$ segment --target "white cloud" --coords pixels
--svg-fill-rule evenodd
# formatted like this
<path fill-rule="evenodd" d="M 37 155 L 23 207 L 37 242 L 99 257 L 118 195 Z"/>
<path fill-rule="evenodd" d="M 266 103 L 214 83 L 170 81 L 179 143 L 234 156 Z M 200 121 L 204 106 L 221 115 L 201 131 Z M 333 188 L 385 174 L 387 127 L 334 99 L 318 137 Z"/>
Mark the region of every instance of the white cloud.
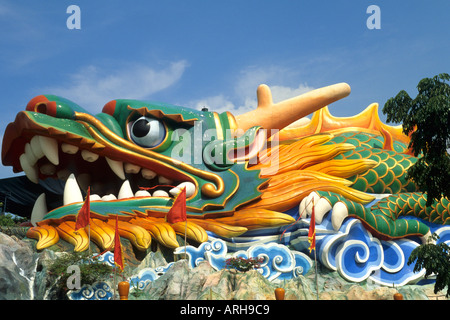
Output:
<path fill-rule="evenodd" d="M 159 70 L 140 64 L 136 64 L 119 67 L 112 71 L 103 69 L 99 67 L 91 65 L 80 69 L 77 73 L 69 77 L 69 83 L 63 83 L 59 86 L 44 88 L 46 93 L 58 95 L 73 101 L 88 111 L 94 114 L 100 112 L 106 102 L 115 99 L 146 99 L 151 95 L 167 88 L 176 83 L 182 76 L 188 64 L 185 60 L 172 63 L 163 69 Z"/>
<path fill-rule="evenodd" d="M 315 89 L 305 84 L 300 84 L 296 86 L 281 85 L 287 79 L 291 78 L 290 82 L 296 82 L 292 79 L 295 73 L 282 67 L 273 66 L 269 67 L 257 67 L 251 66 L 241 71 L 234 82 L 234 87 L 230 88 L 228 95 L 223 92 L 216 95 L 203 98 L 193 101 L 187 105 L 192 106 L 197 109 L 201 109 L 202 107 L 206 107 L 211 111 L 222 112 L 229 111 L 235 115 L 242 114 L 257 107 L 257 99 L 256 90 L 260 84 L 268 84 L 271 90 L 274 103 L 289 99 Z"/>
<path fill-rule="evenodd" d="M 207 107 L 210 111 L 214 111 L 219 113 L 232 110 L 236 108 L 233 102 L 227 99 L 223 94 L 220 94 L 216 96 L 211 96 L 199 99 L 194 101 L 189 104 L 193 108 L 197 110 L 201 110 L 203 107 Z"/>

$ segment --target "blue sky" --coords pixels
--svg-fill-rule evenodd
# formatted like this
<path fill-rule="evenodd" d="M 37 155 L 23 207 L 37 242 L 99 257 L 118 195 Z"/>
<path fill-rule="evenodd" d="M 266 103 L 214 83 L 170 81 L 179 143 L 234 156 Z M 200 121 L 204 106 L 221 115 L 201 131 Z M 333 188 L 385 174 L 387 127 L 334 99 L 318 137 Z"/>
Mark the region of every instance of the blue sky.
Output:
<path fill-rule="evenodd" d="M 1 100 L 0 134 L 32 97 L 41 94 L 56 94 L 72 100 L 93 113 L 100 112 L 105 103 L 115 98 L 127 98 L 161 101 L 199 109 L 204 105 L 215 111 L 229 110 L 237 114 L 256 107 L 256 87 L 264 82 L 271 87 L 275 101 L 283 100 L 312 89 L 340 82 L 347 82 L 352 88 L 351 96 L 330 106 L 332 114 L 338 116 L 351 116 L 360 112 L 371 103 L 378 101 L 382 120 L 381 108 L 387 100 L 403 89 L 415 97 L 418 80 L 450 70 L 450 18 L 450 0 L 424 1 L 365 1 L 361 0 L 335 1 L 270 0 L 188 1 L 175 0 L 153 1 L 58 0 L 40 1 L 0 1 L 0 85 Z M 81 30 L 69 30 L 65 24 L 70 15 L 66 13 L 67 7 L 73 4 L 81 8 Z M 368 30 L 366 23 L 371 14 L 365 13 L 369 5 L 378 5 L 381 12 L 381 29 Z M 0 178 L 12 176 L 12 169 L 0 166 Z"/>

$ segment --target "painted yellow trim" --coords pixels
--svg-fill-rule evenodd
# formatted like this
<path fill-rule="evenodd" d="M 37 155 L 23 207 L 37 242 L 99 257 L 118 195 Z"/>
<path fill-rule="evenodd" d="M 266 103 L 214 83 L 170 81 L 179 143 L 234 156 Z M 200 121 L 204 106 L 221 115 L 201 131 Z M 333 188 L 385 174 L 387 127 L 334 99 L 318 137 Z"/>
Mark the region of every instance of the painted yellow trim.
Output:
<path fill-rule="evenodd" d="M 76 120 L 83 121 L 89 133 L 98 141 L 114 149 L 119 149 L 118 146 L 126 149 L 128 155 L 146 157 L 143 159 L 158 162 L 163 165 L 174 170 L 174 167 L 197 176 L 205 180 L 212 181 L 215 185 L 211 183 L 204 184 L 201 189 L 202 193 L 212 198 L 216 198 L 222 195 L 225 190 L 225 184 L 223 180 L 219 175 L 198 169 L 178 160 L 141 147 L 114 134 L 100 121 L 91 115 L 84 113 L 75 112 L 75 116 Z M 95 131 L 89 124 L 94 126 L 103 135 L 111 141 L 107 140 Z M 124 149 L 120 151 L 124 154 Z M 184 175 L 187 175 L 183 172 Z"/>
<path fill-rule="evenodd" d="M 214 119 L 216 127 L 217 137 L 218 140 L 224 140 L 224 135 L 222 126 L 218 113 L 214 112 L 213 113 Z"/>

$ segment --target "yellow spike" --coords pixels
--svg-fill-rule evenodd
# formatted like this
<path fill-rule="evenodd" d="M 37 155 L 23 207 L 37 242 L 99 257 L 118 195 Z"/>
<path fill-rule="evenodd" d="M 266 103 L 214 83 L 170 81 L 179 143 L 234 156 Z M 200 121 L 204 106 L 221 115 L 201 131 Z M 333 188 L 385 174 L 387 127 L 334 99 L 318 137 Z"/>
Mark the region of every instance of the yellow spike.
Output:
<path fill-rule="evenodd" d="M 293 170 L 271 177 L 268 184 L 267 188 L 264 190 L 268 191 L 273 188 L 278 188 L 282 187 L 302 181 L 314 180 L 327 181 L 335 183 L 339 183 L 343 185 L 349 186 L 353 184 L 351 181 L 341 178 L 329 175 L 321 172 L 309 170 Z"/>
<path fill-rule="evenodd" d="M 79 229 L 75 232 L 75 221 L 66 221 L 56 226 L 55 226 L 60 238 L 74 245 L 74 252 L 81 252 L 87 250 L 89 246 L 89 240 L 88 235 L 84 229 Z"/>
<path fill-rule="evenodd" d="M 164 219 L 161 219 L 149 217 L 147 218 L 137 218 L 130 220 L 130 223 L 137 225 L 143 228 L 149 232 L 153 238 L 163 245 L 170 248 L 176 248 L 180 246 L 176 239 L 176 234 L 170 224 L 164 221 Z"/>
<path fill-rule="evenodd" d="M 333 134 L 328 133 L 325 133 L 321 134 L 317 134 L 305 137 L 304 137 L 293 143 L 289 145 L 289 147 L 282 150 L 282 152 L 288 154 L 292 152 L 299 152 L 299 150 L 306 149 L 319 145 L 321 145 L 331 140 L 334 136 Z"/>
<path fill-rule="evenodd" d="M 324 161 L 326 162 L 316 164 L 307 168 L 310 170 L 319 171 L 331 175 L 338 177 L 344 178 L 348 178 L 353 176 L 359 173 L 364 172 L 376 166 L 379 162 L 369 159 L 334 159 L 336 160 Z"/>
<path fill-rule="evenodd" d="M 190 239 L 191 239 L 200 243 L 205 242 L 208 240 L 208 236 L 206 232 L 203 228 L 196 224 L 192 222 L 188 221 L 181 221 L 170 225 L 178 235 L 184 236 L 186 231 L 186 236 Z"/>
<path fill-rule="evenodd" d="M 341 144 L 325 145 L 319 145 L 306 149 L 301 149 L 295 154 L 291 154 L 290 156 L 280 157 L 280 162 L 275 164 L 268 168 L 262 168 L 260 173 L 261 177 L 267 177 L 289 171 L 293 170 L 304 169 L 316 164 L 326 161 L 333 158 L 342 153 L 355 149 L 355 146 L 345 143 L 339 143 Z"/>
<path fill-rule="evenodd" d="M 275 163 L 276 166 L 281 160 L 291 158 L 293 154 L 298 154 L 302 152 L 302 149 L 307 149 L 327 142 L 333 138 L 333 134 L 318 134 L 313 136 L 304 137 L 297 141 L 293 142 L 289 144 L 278 144 L 268 149 L 261 152 L 260 155 L 259 163 L 251 167 L 251 169 L 260 169 L 264 167 L 269 167 Z"/>
<path fill-rule="evenodd" d="M 360 113 L 354 116 L 348 117 L 336 117 L 332 116 L 327 106 L 315 112 L 312 116 L 310 122 L 302 126 L 290 128 L 288 127 L 283 129 L 278 133 L 277 137 L 279 141 L 289 140 L 324 132 L 338 133 L 347 131 L 350 128 L 371 133 L 378 134 L 381 128 L 388 131 L 395 139 L 407 144 L 408 144 L 410 140 L 409 137 L 403 134 L 401 125 L 397 126 L 390 126 L 382 123 L 378 114 L 378 103 L 373 103 Z"/>
<path fill-rule="evenodd" d="M 240 210 L 235 212 L 233 216 L 220 218 L 215 219 L 215 221 L 235 226 L 239 226 L 247 228 L 249 230 L 265 228 L 273 227 L 277 227 L 287 225 L 295 222 L 294 218 L 286 214 L 271 210 L 264 209 L 260 208 L 251 208 Z"/>
<path fill-rule="evenodd" d="M 338 183 L 334 183 L 327 181 L 316 181 L 312 181 L 302 182 L 289 185 L 282 188 L 272 189 L 268 191 L 263 190 L 260 200 L 254 202 L 244 207 L 247 208 L 258 208 L 278 211 L 281 212 L 291 209 L 299 204 L 302 199 L 313 191 L 328 191 L 340 194 L 353 201 L 366 204 L 374 200 L 374 197 L 370 195 L 343 185 Z"/>
<path fill-rule="evenodd" d="M 218 235 L 224 237 L 229 238 L 236 237 L 244 233 L 248 230 L 246 227 L 234 226 L 218 222 L 212 219 L 189 219 L 189 221 L 194 223 L 206 230 L 213 232 Z"/>
<path fill-rule="evenodd" d="M 151 237 L 149 233 L 143 228 L 139 226 L 131 224 L 132 223 L 118 220 L 118 227 L 119 235 L 129 240 L 135 248 L 141 251 L 147 250 L 151 243 Z M 110 219 L 106 222 L 115 228 L 116 223 L 116 219 Z"/>
<path fill-rule="evenodd" d="M 97 219 L 90 219 L 90 232 L 91 240 L 99 246 L 103 250 L 110 249 L 114 249 L 114 240 L 115 230 L 112 226 L 101 220 Z"/>
<path fill-rule="evenodd" d="M 49 225 L 41 225 L 43 226 L 32 227 L 27 230 L 26 236 L 29 238 L 38 240 L 36 247 L 37 250 L 41 250 L 51 246 L 57 243 L 60 240 L 57 230 L 53 227 Z"/>
<path fill-rule="evenodd" d="M 380 128 L 380 132 L 382 135 L 384 140 L 383 149 L 392 151 L 396 151 L 394 149 L 394 144 L 393 146 L 394 141 L 390 132 L 381 126 Z"/>

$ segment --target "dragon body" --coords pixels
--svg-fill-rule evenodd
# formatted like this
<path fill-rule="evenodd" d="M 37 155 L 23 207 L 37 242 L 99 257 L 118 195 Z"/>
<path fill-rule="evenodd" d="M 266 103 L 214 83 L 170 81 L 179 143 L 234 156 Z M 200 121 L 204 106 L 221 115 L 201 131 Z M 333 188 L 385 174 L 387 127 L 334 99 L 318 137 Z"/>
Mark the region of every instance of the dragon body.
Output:
<path fill-rule="evenodd" d="M 401 126 L 393 127 L 383 124 L 378 117 L 377 104 L 371 105 L 359 115 L 346 118 L 333 117 L 329 112 L 327 105 L 349 94 L 349 87 L 344 83 L 316 90 L 274 105 L 268 87 L 260 86 L 258 90 L 258 108 L 244 115 L 235 116 L 228 112 L 221 113 L 202 111 L 160 103 L 132 100 L 113 100 L 106 104 L 101 113 L 94 115 L 69 100 L 51 95 L 36 96 L 7 128 L 3 140 L 2 159 L 4 165 L 12 166 L 15 172 L 23 171 L 34 184 L 46 179 L 60 179 L 63 183 L 61 202 L 56 208 L 47 208 L 44 194 L 38 198 L 31 217 L 33 225 L 26 234 L 37 241 L 37 249 L 49 247 L 62 239 L 73 244 L 75 251 L 87 250 L 89 243 L 87 230 L 75 230 L 75 221 L 89 187 L 91 216 L 90 239 L 103 249 L 112 248 L 116 215 L 119 220 L 119 236 L 129 239 L 137 250 L 146 250 L 154 240 L 171 249 L 179 246 L 176 235 L 185 233 L 189 239 L 199 243 L 207 241 L 210 234 L 226 239 L 238 238 L 254 230 L 281 229 L 296 223 L 294 211 L 303 217 L 310 216 L 314 203 L 316 223 L 320 223 L 325 215 L 330 213 L 333 226 L 337 231 L 349 216 L 359 219 L 367 230 L 377 238 L 389 240 L 429 234 L 429 228 L 424 221 L 449 225 L 449 200 L 442 199 L 431 207 L 425 207 L 426 197 L 405 175 L 407 169 L 417 160 L 408 149 L 409 137 L 402 134 Z M 181 188 L 186 190 L 187 222 L 168 223 L 166 216 Z M 311 113 L 311 120 L 294 122 Z"/>

